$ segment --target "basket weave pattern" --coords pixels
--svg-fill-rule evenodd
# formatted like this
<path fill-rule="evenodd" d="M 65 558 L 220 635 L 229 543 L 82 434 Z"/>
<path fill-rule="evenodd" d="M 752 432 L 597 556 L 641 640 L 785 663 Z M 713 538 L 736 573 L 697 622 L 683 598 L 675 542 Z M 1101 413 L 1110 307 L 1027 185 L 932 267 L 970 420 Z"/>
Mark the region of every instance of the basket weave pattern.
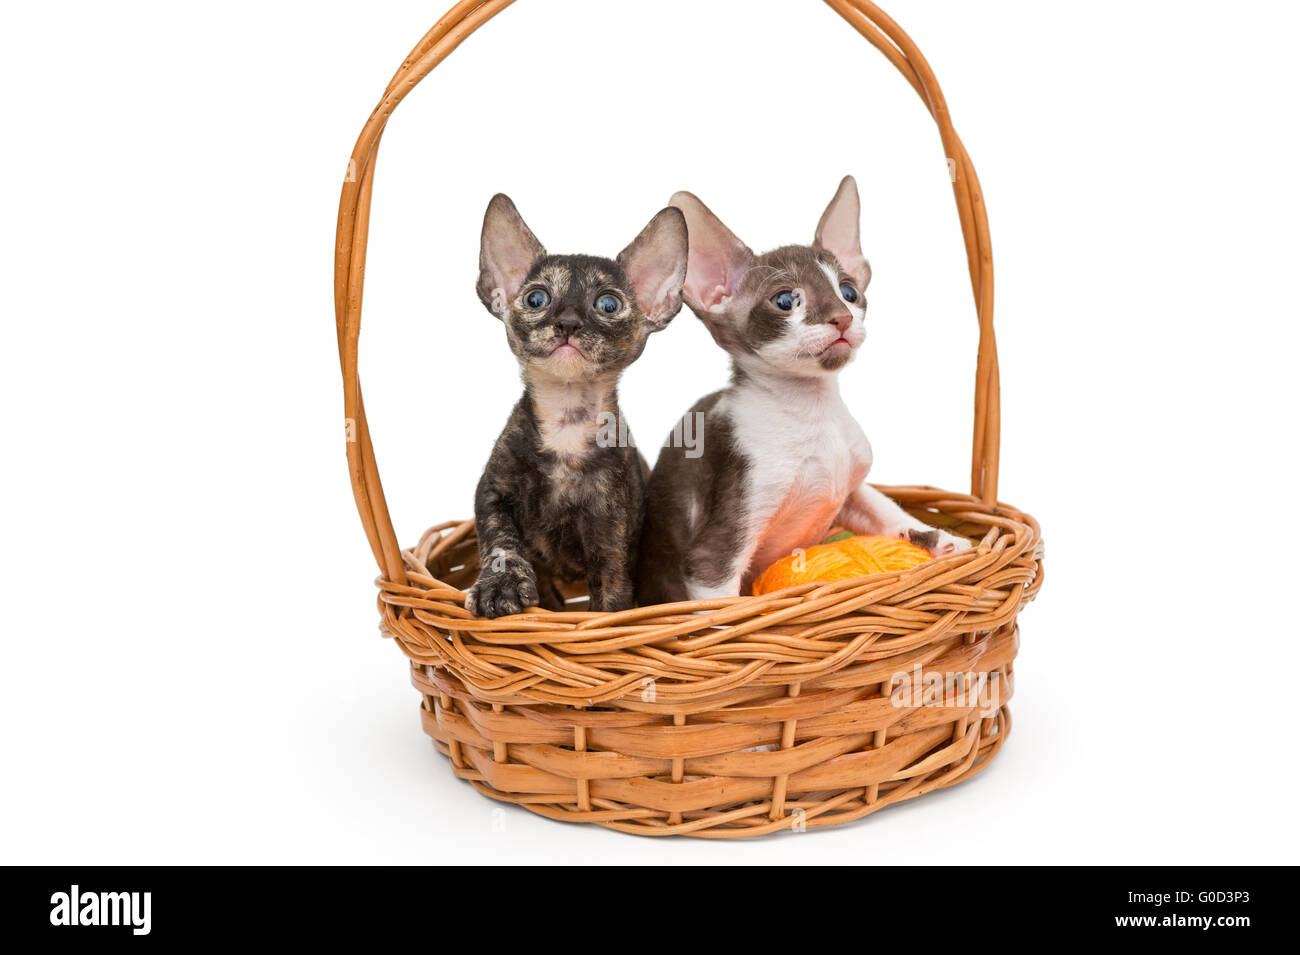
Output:
<path fill-rule="evenodd" d="M 424 728 L 458 774 L 484 793 L 556 819 L 596 823 L 631 833 L 728 838 L 841 823 L 970 777 L 987 766 L 1007 737 L 1019 610 L 1042 586 L 1042 544 L 1034 519 L 996 500 L 999 418 L 997 359 L 992 320 L 992 258 L 979 184 L 928 66 L 901 28 L 866 0 L 825 0 L 898 68 L 934 117 L 950 161 L 980 327 L 970 496 L 924 487 L 881 488 L 918 518 L 979 541 L 977 547 L 904 571 L 827 584 L 806 584 L 764 595 L 651 606 L 610 614 L 586 611 L 580 585 L 564 588 L 573 608 L 557 614 L 541 610 L 492 620 L 475 618 L 464 609 L 465 590 L 478 576 L 473 521 L 435 526 L 413 549 L 399 549 L 383 496 L 357 375 L 357 349 L 374 159 L 387 117 L 410 89 L 467 37 L 512 0 L 465 1 L 448 12 L 407 57 L 357 141 L 340 205 L 335 291 L 351 475 L 358 508 L 379 568 L 381 627 L 410 658 Z M 989 682 L 978 700 L 968 681 L 939 701 L 896 691 L 904 674 L 916 688 L 931 678 L 950 688 L 956 674 Z"/>

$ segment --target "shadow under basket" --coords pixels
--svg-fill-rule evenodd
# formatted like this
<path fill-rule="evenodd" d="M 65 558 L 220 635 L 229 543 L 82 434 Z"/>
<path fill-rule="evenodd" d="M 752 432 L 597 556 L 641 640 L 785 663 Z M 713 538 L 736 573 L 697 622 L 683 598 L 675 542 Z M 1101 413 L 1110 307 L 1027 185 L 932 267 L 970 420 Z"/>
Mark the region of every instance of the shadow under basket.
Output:
<path fill-rule="evenodd" d="M 424 729 L 456 773 L 483 793 L 558 820 L 593 823 L 636 834 L 731 838 L 838 824 L 966 779 L 986 768 L 1007 738 L 1020 609 L 1042 586 L 1042 542 L 1036 521 L 997 500 L 1000 409 L 989 229 L 977 178 L 928 65 L 906 34 L 873 4 L 862 0 L 825 0 L 902 72 L 936 122 L 947 156 L 967 253 L 979 327 L 971 495 L 918 486 L 880 488 L 919 519 L 977 541 L 976 547 L 905 570 L 833 583 L 804 584 L 769 594 L 651 606 L 615 613 L 590 612 L 581 587 L 563 590 L 570 601 L 564 612 L 533 611 L 490 621 L 464 610 L 465 592 L 477 577 L 478 557 L 473 521 L 440 524 L 405 552 L 397 543 L 381 485 L 357 373 L 362 291 L 375 158 L 384 127 L 400 100 L 469 35 L 506 7 L 511 0 L 482 0 L 455 5 L 408 55 L 362 132 L 348 166 L 340 205 L 335 275 L 335 299 L 351 478 L 358 509 L 380 572 L 381 628 L 410 659 Z"/>

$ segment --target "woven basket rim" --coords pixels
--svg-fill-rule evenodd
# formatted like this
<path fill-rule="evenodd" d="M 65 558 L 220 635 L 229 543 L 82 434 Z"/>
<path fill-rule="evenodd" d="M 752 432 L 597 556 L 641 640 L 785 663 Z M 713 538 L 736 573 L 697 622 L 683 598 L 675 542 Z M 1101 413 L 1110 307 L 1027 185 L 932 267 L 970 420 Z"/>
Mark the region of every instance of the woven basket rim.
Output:
<path fill-rule="evenodd" d="M 598 621 L 609 627 L 640 619 L 655 612 L 681 614 L 710 609 L 724 610 L 740 607 L 763 606 L 796 598 L 806 601 L 859 588 L 868 582 L 902 581 L 909 584 L 936 576 L 935 568 L 962 567 L 988 555 L 994 543 L 1013 526 L 1034 543 L 1041 542 L 1041 529 L 1033 517 L 1001 501 L 983 516 L 996 519 L 984 536 L 968 551 L 937 557 L 914 567 L 833 581 L 817 581 L 797 584 L 759 596 L 751 594 L 646 605 L 615 613 L 575 609 L 559 611 L 538 607 L 519 613 L 496 618 L 468 617 L 459 625 L 469 632 L 490 632 L 512 629 L 515 624 L 537 622 L 556 623 L 561 621 L 582 626 Z M 407 567 L 407 584 L 398 584 L 380 575 L 373 582 L 381 591 L 417 593 L 452 590 L 457 595 L 453 600 L 463 606 L 465 591 L 450 585 L 429 574 L 418 552 L 421 546 L 439 534 L 452 531 L 451 543 L 463 542 L 474 537 L 474 519 L 446 521 L 428 528 L 417 545 L 402 551 Z M 872 484 L 891 498 L 900 491 L 939 492 L 954 501 L 963 501 L 974 507 L 982 507 L 975 497 L 926 485 L 891 486 Z M 1005 525 L 1000 533 L 996 524 Z"/>
<path fill-rule="evenodd" d="M 529 701 L 588 706 L 636 695 L 637 676 L 666 681 L 666 699 L 674 703 L 699 702 L 746 685 L 816 684 L 840 671 L 942 645 L 948 632 L 992 632 L 1012 624 L 1021 606 L 1033 597 L 1042 583 L 1042 541 L 1037 521 L 1007 504 L 985 506 L 968 495 L 907 486 L 881 488 L 925 518 L 960 522 L 957 529 L 985 528 L 978 546 L 904 570 L 827 583 L 803 584 L 768 594 L 650 605 L 616 613 L 538 610 L 492 619 L 474 617 L 464 609 L 465 591 L 443 576 L 473 577 L 477 560 L 472 521 L 451 522 L 429 529 L 418 546 L 403 552 L 408 564 L 406 583 L 378 579 L 382 628 L 414 663 L 439 665 L 456 674 L 479 698 L 497 703 Z"/>

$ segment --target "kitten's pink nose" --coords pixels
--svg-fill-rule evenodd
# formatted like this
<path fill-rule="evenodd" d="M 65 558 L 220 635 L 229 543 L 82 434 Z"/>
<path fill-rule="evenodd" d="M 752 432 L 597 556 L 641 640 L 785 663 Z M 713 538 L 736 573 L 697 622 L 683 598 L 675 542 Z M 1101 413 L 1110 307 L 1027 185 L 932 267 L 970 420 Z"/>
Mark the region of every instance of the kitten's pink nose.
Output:
<path fill-rule="evenodd" d="M 846 333 L 852 322 L 852 315 L 846 310 L 833 314 L 829 320 L 830 323 L 834 324 L 841 334 Z"/>

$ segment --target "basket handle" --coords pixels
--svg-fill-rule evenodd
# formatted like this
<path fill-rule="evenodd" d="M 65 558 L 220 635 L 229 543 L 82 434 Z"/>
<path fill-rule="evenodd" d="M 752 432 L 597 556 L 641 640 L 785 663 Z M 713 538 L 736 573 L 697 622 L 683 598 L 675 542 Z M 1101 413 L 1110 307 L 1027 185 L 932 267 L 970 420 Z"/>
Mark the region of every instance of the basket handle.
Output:
<path fill-rule="evenodd" d="M 358 509 L 377 563 L 385 579 L 405 585 L 407 578 L 382 488 L 366 420 L 358 372 L 358 346 L 369 217 L 377 151 L 387 120 L 403 98 L 469 36 L 515 0 L 460 0 L 432 28 L 403 61 L 362 130 L 351 157 L 340 200 L 336 242 L 335 273 L 336 327 L 343 380 L 349 471 Z M 928 63 L 905 32 L 870 0 L 824 0 L 834 10 L 887 57 L 919 95 L 937 125 L 949 162 L 980 329 L 976 374 L 971 480 L 972 493 L 988 505 L 996 504 L 1000 422 L 999 379 L 993 323 L 993 267 L 987 217 L 976 172 L 951 122 L 943 96 Z"/>

